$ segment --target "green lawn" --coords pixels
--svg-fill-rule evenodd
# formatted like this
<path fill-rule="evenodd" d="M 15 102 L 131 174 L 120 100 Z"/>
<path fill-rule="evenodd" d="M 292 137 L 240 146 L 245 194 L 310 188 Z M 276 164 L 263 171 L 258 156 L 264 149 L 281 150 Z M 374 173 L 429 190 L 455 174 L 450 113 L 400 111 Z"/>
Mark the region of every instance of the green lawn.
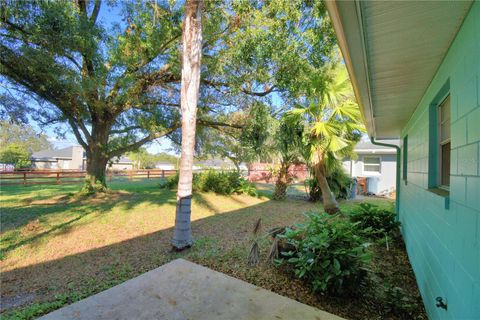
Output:
<path fill-rule="evenodd" d="M 303 284 L 266 263 L 254 268 L 247 267 L 246 263 L 251 237 L 251 230 L 257 219 L 261 217 L 264 232 L 274 227 L 292 225 L 304 220 L 303 212 L 321 209 L 320 205 L 306 201 L 296 196 L 301 194 L 301 188 L 294 185 L 289 193 L 295 195 L 284 201 L 273 201 L 268 197 L 273 187 L 266 185 L 260 185 L 262 196 L 254 197 L 240 195 L 222 196 L 211 193 L 199 193 L 194 195 L 192 211 L 192 227 L 195 243 L 192 248 L 180 253 L 173 253 L 169 243 L 173 230 L 175 211 L 175 192 L 158 188 L 158 179 L 134 182 L 111 182 L 112 192 L 104 196 L 86 200 L 78 199 L 74 195 L 81 185 L 2 186 L 0 192 L 1 218 L 1 254 L 2 306 L 12 308 L 4 315 L 13 316 L 12 309 L 21 318 L 33 317 L 108 288 L 161 265 L 175 258 L 182 257 L 325 310 L 351 318 L 358 318 L 354 314 L 371 316 L 371 311 L 359 312 L 365 308 L 358 300 L 320 297 L 313 296 Z M 269 242 L 266 238 L 260 245 L 264 257 L 269 247 Z M 391 202 L 379 199 L 371 199 L 376 203 L 390 207 Z M 355 204 L 343 201 L 342 208 L 347 210 Z"/>

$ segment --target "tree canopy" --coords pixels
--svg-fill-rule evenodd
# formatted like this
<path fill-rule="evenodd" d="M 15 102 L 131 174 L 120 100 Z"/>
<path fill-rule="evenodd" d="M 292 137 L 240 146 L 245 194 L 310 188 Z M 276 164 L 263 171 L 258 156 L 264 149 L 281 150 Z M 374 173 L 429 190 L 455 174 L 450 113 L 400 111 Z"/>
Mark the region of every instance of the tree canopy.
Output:
<path fill-rule="evenodd" d="M 27 124 L 21 124 L 13 123 L 9 121 L 0 121 L 0 146 L 4 148 L 11 144 L 15 144 L 20 146 L 30 154 L 34 152 L 46 149 L 52 148 L 52 144 L 48 140 L 48 138 L 45 134 L 36 132 L 33 127 Z"/>
<path fill-rule="evenodd" d="M 137 149 L 146 143 L 164 136 L 174 139 L 179 133 L 180 54 L 179 47 L 184 6 L 174 1 L 123 2 L 78 1 L 8 1 L 1 4 L 0 49 L 0 76 L 4 89 L 0 101 L 3 114 L 29 114 L 23 120 L 33 119 L 42 125 L 54 126 L 61 131 L 68 128 L 85 149 L 87 158 L 87 185 L 91 188 L 95 185 L 105 186 L 105 166 L 109 159 Z M 307 85 L 309 77 L 322 68 L 335 42 L 322 2 L 297 0 L 293 1 L 274 0 L 266 2 L 247 1 L 207 1 L 204 9 L 203 52 L 198 124 L 215 128 L 235 125 L 227 115 L 260 102 L 272 105 L 272 93 L 279 99 L 290 99 Z M 109 24 L 99 17 L 105 17 L 112 8 L 119 13 L 118 21 Z"/>
<path fill-rule="evenodd" d="M 0 163 L 13 165 L 17 169 L 22 168 L 29 167 L 31 163 L 30 158 L 30 154 L 24 145 L 16 143 L 12 143 L 6 146 L 5 146 L 0 149 Z"/>
<path fill-rule="evenodd" d="M 165 153 L 161 153 L 155 154 L 149 153 L 146 148 L 141 147 L 138 150 L 129 152 L 127 154 L 128 158 L 133 161 L 134 168 L 139 169 L 150 169 L 155 168 L 157 162 L 167 162 L 177 167 L 178 161 L 178 157 Z"/>

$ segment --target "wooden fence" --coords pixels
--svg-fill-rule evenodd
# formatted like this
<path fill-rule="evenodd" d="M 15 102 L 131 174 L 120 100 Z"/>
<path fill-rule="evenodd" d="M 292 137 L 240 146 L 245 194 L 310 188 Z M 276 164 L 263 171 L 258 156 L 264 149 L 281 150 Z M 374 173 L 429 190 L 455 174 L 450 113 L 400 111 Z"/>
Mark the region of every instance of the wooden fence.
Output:
<path fill-rule="evenodd" d="M 28 171 L 10 171 L 0 172 L 0 185 L 20 185 L 43 184 L 54 184 L 77 183 L 82 183 L 87 171 L 69 170 L 30 170 Z M 129 180 L 138 179 L 147 179 L 164 178 L 175 174 L 178 170 L 146 169 L 144 170 L 131 170 L 107 171 L 107 180 L 111 181 L 115 178 L 121 178 Z"/>
<path fill-rule="evenodd" d="M 54 184 L 83 183 L 87 171 L 82 171 L 71 169 L 52 170 L 42 169 L 31 169 L 27 170 L 5 171 L 0 171 L 0 185 L 22 185 L 45 184 Z M 138 170 L 107 170 L 106 175 L 107 181 L 120 180 L 130 181 L 138 179 L 153 179 L 164 178 L 176 174 L 177 170 L 147 169 L 142 169 Z M 274 182 L 274 178 L 268 170 L 256 168 L 240 172 L 244 177 L 253 182 Z M 294 170 L 290 172 L 298 181 L 303 181 L 307 171 L 301 170 Z M 206 168 L 204 169 L 197 169 L 193 172 L 201 172 L 210 169 Z M 236 171 L 225 169 L 213 169 L 221 171 Z"/>

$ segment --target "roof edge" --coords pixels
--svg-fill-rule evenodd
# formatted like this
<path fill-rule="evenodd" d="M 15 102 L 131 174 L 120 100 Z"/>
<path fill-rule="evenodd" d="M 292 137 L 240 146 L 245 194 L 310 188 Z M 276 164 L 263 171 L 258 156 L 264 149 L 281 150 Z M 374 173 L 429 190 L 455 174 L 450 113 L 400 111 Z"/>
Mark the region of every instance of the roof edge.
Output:
<path fill-rule="evenodd" d="M 343 1 L 339 4 L 348 8 L 348 12 L 353 15 L 345 20 L 357 25 L 355 29 L 358 31 L 350 36 L 354 41 L 349 42 L 354 46 L 349 47 L 340 12 L 337 1 L 332 0 L 325 1 L 327 10 L 331 19 L 333 27 L 337 37 L 339 47 L 346 65 L 357 101 L 369 136 L 375 138 L 375 125 L 371 100 L 369 86 L 370 82 L 363 34 L 363 26 L 359 4 L 355 1 Z M 350 53 L 354 51 L 362 58 L 360 60 L 361 66 L 355 70 L 352 56 Z M 364 89 L 360 86 L 362 77 L 365 82 Z M 365 93 L 364 98 L 360 93 Z"/>

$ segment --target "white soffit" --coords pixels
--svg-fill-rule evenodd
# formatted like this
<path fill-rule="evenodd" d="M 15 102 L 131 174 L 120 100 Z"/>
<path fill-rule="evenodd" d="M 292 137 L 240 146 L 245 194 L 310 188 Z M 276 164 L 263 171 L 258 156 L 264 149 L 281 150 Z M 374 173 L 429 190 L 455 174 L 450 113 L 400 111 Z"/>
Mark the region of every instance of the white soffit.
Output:
<path fill-rule="evenodd" d="M 327 5 L 355 90 L 356 95 L 363 113 L 369 135 L 379 139 L 398 138 L 403 128 L 413 113 L 433 78 L 457 33 L 473 2 L 471 1 L 327 1 Z"/>

